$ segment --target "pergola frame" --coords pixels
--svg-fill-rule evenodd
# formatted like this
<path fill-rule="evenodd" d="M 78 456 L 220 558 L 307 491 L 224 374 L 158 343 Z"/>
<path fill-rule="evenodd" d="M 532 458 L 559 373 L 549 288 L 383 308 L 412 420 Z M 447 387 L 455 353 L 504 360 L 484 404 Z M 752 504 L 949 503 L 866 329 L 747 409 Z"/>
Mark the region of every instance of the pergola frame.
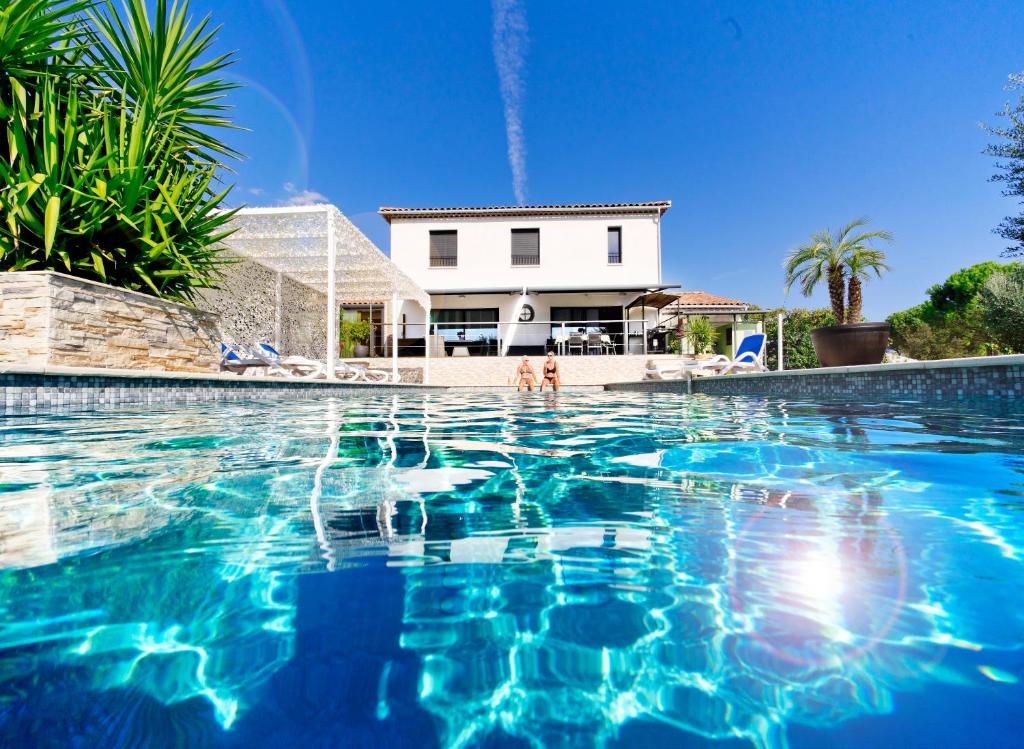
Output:
<path fill-rule="evenodd" d="M 398 311 L 403 301 L 416 301 L 430 315 L 430 296 L 402 271 L 334 206 L 326 205 L 242 209 L 232 218 L 231 227 L 236 231 L 223 242 L 228 250 L 326 295 L 327 349 L 325 355 L 328 377 L 334 378 L 338 355 L 338 328 L 341 305 L 359 303 L 369 299 L 390 299 L 392 319 L 392 368 L 394 379 L 398 379 L 397 332 Z M 429 351 L 423 379 L 429 382 Z"/>

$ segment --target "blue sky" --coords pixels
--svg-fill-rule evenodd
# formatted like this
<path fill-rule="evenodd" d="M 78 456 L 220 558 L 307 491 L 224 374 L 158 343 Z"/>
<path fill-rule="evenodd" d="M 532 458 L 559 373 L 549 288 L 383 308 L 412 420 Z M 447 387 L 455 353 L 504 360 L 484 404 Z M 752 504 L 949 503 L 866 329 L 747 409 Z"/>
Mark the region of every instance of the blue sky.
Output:
<path fill-rule="evenodd" d="M 526 201 L 533 203 L 673 200 L 663 226 L 664 280 L 765 305 L 825 304 L 823 292 L 809 302 L 794 292 L 785 298 L 780 264 L 786 252 L 818 229 L 865 215 L 897 236 L 889 254 L 893 272 L 866 288 L 866 314 L 875 319 L 921 301 L 926 287 L 965 265 L 997 258 L 1004 244 L 990 229 L 1017 207 L 988 180 L 993 164 L 981 151 L 990 138 L 978 127 L 1006 102 L 1006 75 L 1024 70 L 1024 10 L 1019 0 L 961 2 L 629 2 L 521 1 L 527 27 L 520 79 Z M 515 204 L 504 113 L 492 39 L 492 7 L 490 2 L 344 2 L 321 0 L 193 0 L 194 12 L 211 12 L 222 27 L 220 46 L 239 52 L 232 74 L 245 87 L 234 96 L 236 122 L 252 130 L 233 139 L 248 159 L 237 167 L 235 201 L 264 206 L 321 195 L 340 207 L 386 252 L 388 227 L 374 212 L 381 205 L 418 206 Z"/>

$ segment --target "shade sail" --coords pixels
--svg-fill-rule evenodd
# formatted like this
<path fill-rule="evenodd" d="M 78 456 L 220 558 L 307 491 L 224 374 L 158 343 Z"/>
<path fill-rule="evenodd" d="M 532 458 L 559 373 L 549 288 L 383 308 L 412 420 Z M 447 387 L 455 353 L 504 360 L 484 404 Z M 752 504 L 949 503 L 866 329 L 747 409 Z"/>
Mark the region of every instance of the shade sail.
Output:
<path fill-rule="evenodd" d="M 336 304 L 359 303 L 369 300 L 391 300 L 395 297 L 429 307 L 429 296 L 333 205 L 242 209 L 232 219 L 233 234 L 224 242 L 230 250 L 328 295 L 332 287 Z"/>

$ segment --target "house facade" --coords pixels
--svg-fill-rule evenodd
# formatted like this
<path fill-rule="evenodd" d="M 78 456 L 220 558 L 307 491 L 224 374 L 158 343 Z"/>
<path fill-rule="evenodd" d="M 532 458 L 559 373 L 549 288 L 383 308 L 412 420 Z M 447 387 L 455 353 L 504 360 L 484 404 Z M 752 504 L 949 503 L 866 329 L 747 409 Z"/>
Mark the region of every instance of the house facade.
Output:
<path fill-rule="evenodd" d="M 432 354 L 458 356 L 536 354 L 555 348 L 563 353 L 642 354 L 659 345 L 656 329 L 661 316 L 657 308 L 645 304 L 647 298 L 679 285 L 663 281 L 661 261 L 661 222 L 672 204 L 668 201 L 637 203 L 461 208 L 380 208 L 379 213 L 391 226 L 391 260 L 431 296 L 430 318 L 419 308 L 400 309 L 399 349 L 430 345 Z"/>

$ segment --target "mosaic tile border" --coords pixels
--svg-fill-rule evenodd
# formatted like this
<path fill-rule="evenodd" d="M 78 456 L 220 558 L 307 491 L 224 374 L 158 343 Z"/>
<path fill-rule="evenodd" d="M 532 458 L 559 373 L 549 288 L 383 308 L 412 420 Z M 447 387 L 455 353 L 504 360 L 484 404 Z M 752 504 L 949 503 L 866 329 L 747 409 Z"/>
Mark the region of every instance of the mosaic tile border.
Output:
<path fill-rule="evenodd" d="M 747 395 L 783 397 L 788 399 L 843 400 L 872 398 L 882 400 L 948 400 L 982 399 L 1024 403 L 1024 355 L 901 364 L 790 371 L 716 377 L 698 377 L 691 380 L 654 381 L 608 384 L 605 389 L 613 391 L 666 392 L 686 392 L 714 395 Z"/>
<path fill-rule="evenodd" d="M 383 385 L 317 381 L 299 381 L 259 377 L 215 376 L 208 377 L 192 376 L 175 377 L 154 375 L 150 376 L 85 373 L 21 372 L 0 371 L 0 415 L 57 413 L 137 406 L 158 406 L 209 402 L 312 398 L 357 392 L 361 394 L 391 394 L 401 392 L 438 392 L 447 388 L 412 384 Z"/>

